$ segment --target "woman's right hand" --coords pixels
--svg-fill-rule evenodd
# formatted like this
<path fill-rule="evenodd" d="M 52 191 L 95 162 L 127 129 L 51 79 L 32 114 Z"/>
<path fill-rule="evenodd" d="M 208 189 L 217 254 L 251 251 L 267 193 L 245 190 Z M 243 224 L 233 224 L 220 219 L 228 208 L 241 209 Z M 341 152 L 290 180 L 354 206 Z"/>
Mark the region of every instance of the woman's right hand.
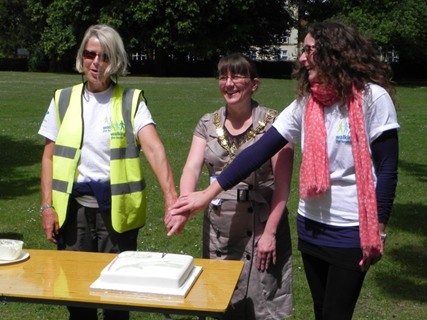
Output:
<path fill-rule="evenodd" d="M 167 219 L 174 219 L 174 217 L 181 215 L 185 215 L 187 218 L 187 220 L 199 212 L 207 208 L 209 204 L 222 190 L 220 186 L 217 181 L 215 181 L 205 189 L 201 191 L 185 194 L 180 196 L 175 203 L 170 209 L 167 215 L 171 217 Z M 179 221 L 167 230 L 169 230 L 168 235 L 183 229 L 183 218 L 176 220 L 174 220 Z"/>
<path fill-rule="evenodd" d="M 168 237 L 174 235 L 175 233 L 179 234 L 183 232 L 186 223 L 189 218 L 189 214 L 185 212 L 182 214 L 173 215 L 169 213 L 168 213 L 165 218 L 164 220 L 165 226 L 167 230 L 167 235 Z"/>
<path fill-rule="evenodd" d="M 58 235 L 59 231 L 59 223 L 58 216 L 54 208 L 48 208 L 43 210 L 42 215 L 42 226 L 46 236 L 47 240 L 55 244 L 57 244 L 56 236 Z"/>
<path fill-rule="evenodd" d="M 165 218 L 165 226 L 168 231 L 166 236 L 171 236 L 176 233 L 181 234 L 187 221 L 198 212 L 203 210 L 206 207 L 210 200 L 209 199 L 205 199 L 201 196 L 204 192 L 195 192 L 185 195 L 181 195 L 175 203 L 170 209 L 168 213 Z"/>

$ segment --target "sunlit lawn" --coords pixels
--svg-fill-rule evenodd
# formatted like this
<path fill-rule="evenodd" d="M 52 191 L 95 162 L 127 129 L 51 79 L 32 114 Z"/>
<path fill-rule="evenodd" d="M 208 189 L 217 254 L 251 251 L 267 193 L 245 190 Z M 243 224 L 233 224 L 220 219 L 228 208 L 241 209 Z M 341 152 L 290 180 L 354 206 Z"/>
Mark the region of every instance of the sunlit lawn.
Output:
<path fill-rule="evenodd" d="M 389 235 L 384 259 L 369 272 L 356 309 L 354 319 L 427 319 L 427 233 L 427 162 L 426 158 L 427 140 L 427 83 L 414 83 L 398 86 L 400 134 L 400 161 L 399 182 L 393 215 L 387 230 Z M 38 249 L 55 249 L 44 239 L 39 212 L 39 186 L 40 162 L 44 139 L 36 135 L 54 89 L 68 86 L 81 81 L 81 76 L 56 74 L 0 72 L 0 238 L 17 238 L 25 240 L 25 248 Z M 128 77 L 119 81 L 124 85 L 143 89 L 160 134 L 168 152 L 177 184 L 188 151 L 194 126 L 203 114 L 214 110 L 223 104 L 214 78 L 164 78 Z M 201 222 L 200 215 L 189 222 L 183 235 L 167 238 L 163 225 L 163 205 L 161 192 L 147 165 L 143 159 L 147 178 L 149 203 L 147 225 L 140 231 L 138 250 L 186 253 L 197 257 L 201 257 Z M 297 197 L 298 165 L 294 170 L 294 177 L 290 204 L 292 233 L 294 252 L 294 319 L 304 320 L 313 318 L 310 295 L 306 282 L 299 253 L 296 249 L 295 214 Z M 48 319 L 67 319 L 67 313 L 64 307 L 37 304 L 9 303 L 0 303 L 0 320 Z M 293 99 L 295 82 L 289 80 L 263 79 L 255 98 L 266 106 L 281 110 Z M 134 312 L 131 319 L 163 319 L 163 315 Z M 208 177 L 204 174 L 200 187 L 206 185 Z M 188 317 L 174 316 L 178 319 L 191 319 Z"/>

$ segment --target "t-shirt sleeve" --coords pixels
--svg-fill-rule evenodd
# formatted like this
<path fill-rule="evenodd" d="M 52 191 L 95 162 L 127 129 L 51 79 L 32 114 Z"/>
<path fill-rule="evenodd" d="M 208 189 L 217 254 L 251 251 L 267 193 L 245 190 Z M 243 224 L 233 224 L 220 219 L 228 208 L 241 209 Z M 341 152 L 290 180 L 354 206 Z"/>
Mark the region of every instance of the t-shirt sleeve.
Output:
<path fill-rule="evenodd" d="M 58 133 L 58 126 L 56 112 L 55 104 L 54 99 L 52 99 L 43 120 L 39 130 L 38 134 L 50 140 L 55 141 L 56 141 Z"/>
<path fill-rule="evenodd" d="M 279 114 L 272 126 L 276 128 L 276 129 L 286 140 L 295 144 L 301 144 L 301 138 L 303 122 L 303 112 L 304 108 L 302 103 L 295 100 Z"/>
<path fill-rule="evenodd" d="M 399 129 L 399 125 L 397 119 L 397 113 L 393 102 L 390 96 L 385 89 L 377 85 L 370 85 L 370 92 L 364 96 L 366 108 L 368 109 L 364 111 L 366 113 L 367 131 L 371 142 L 378 138 L 383 132 L 394 129 Z"/>
<path fill-rule="evenodd" d="M 209 114 L 206 114 L 200 119 L 193 132 L 193 135 L 204 139 L 207 140 L 208 140 L 208 136 L 207 138 L 208 132 L 207 127 L 211 119 L 211 117 L 212 115 L 208 113 Z"/>
<path fill-rule="evenodd" d="M 156 125 L 148 108 L 145 102 L 141 101 L 134 119 L 134 125 L 135 131 L 134 133 L 136 136 L 140 129 L 141 129 L 147 125 L 152 124 Z"/>

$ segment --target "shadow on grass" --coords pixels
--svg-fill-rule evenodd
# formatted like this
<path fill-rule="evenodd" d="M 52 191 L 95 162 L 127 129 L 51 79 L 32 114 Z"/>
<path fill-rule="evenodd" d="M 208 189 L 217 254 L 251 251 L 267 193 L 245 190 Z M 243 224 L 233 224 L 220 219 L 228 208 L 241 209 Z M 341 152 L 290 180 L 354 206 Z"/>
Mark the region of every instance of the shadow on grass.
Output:
<path fill-rule="evenodd" d="M 426 183 L 427 181 L 427 165 L 418 163 L 408 162 L 403 160 L 399 160 L 399 170 L 403 170 L 408 174 L 414 177 L 420 182 Z"/>
<path fill-rule="evenodd" d="M 18 196 L 30 194 L 34 192 L 34 188 L 39 186 L 40 182 L 39 172 L 34 175 L 34 168 L 25 168 L 41 162 L 41 158 L 43 150 L 43 145 L 35 143 L 31 139 L 14 140 L 11 136 L 0 135 L 0 148 L 1 152 L 0 163 L 0 198 L 5 199 L 12 199 Z"/>
<path fill-rule="evenodd" d="M 0 239 L 8 239 L 19 240 L 23 240 L 23 238 L 24 238 L 22 233 L 10 232 L 0 232 Z"/>
<path fill-rule="evenodd" d="M 427 256 L 427 238 L 426 234 L 427 226 L 427 219 L 425 215 L 427 212 L 427 205 L 419 203 L 411 203 L 409 204 L 395 204 L 393 216 L 390 221 L 390 227 L 397 231 L 401 231 L 405 234 L 412 234 L 416 236 L 410 239 L 422 239 L 415 242 L 403 242 L 406 240 L 402 235 L 401 239 L 402 243 L 398 243 L 394 240 L 393 246 L 386 246 L 386 254 L 392 262 L 392 266 L 377 274 L 378 285 L 383 288 L 387 294 L 398 299 L 422 302 L 427 302 L 427 270 L 426 266 Z"/>

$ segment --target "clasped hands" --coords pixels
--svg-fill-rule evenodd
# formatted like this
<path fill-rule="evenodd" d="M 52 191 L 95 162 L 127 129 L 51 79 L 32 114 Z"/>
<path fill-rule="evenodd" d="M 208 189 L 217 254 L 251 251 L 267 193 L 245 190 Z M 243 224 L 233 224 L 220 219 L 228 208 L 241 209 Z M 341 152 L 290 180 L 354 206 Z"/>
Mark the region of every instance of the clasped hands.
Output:
<path fill-rule="evenodd" d="M 210 200 L 205 196 L 203 191 L 200 191 L 180 196 L 172 207 L 168 208 L 168 211 L 165 217 L 164 223 L 167 230 L 167 236 L 171 236 L 176 233 L 182 233 L 183 230 L 187 221 L 196 214 L 204 209 L 208 206 Z"/>

